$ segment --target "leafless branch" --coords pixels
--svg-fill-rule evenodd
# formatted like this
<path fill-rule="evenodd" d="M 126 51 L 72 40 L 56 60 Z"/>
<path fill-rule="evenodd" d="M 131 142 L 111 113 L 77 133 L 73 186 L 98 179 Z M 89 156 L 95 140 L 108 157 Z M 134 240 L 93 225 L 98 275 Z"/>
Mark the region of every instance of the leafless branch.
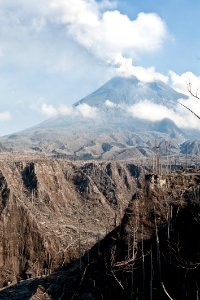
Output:
<path fill-rule="evenodd" d="M 166 289 L 163 282 L 162 281 L 162 286 L 165 293 L 168 297 L 170 300 L 174 300 L 173 299 L 169 294 Z"/>
<path fill-rule="evenodd" d="M 149 255 L 150 253 L 151 252 L 147 252 L 146 254 L 139 257 L 137 259 L 135 258 L 124 261 L 117 262 L 112 265 L 115 267 L 121 267 L 126 266 L 136 261 L 139 261 L 140 259 L 145 257 Z"/>
<path fill-rule="evenodd" d="M 189 108 L 183 104 L 179 102 L 178 103 L 184 107 L 197 117 L 199 120 L 200 118 L 200 116 L 198 115 L 193 111 Z M 198 99 L 200 99 L 199 97 Z"/>
<path fill-rule="evenodd" d="M 190 94 L 195 98 L 199 100 L 200 100 L 200 96 L 198 95 L 199 89 L 197 89 L 195 93 L 192 91 L 192 84 L 190 80 L 188 84 L 187 83 L 187 88 Z"/>
<path fill-rule="evenodd" d="M 112 274 L 115 279 L 122 289 L 125 291 L 125 290 L 121 282 L 118 280 L 113 271 L 111 271 Z"/>

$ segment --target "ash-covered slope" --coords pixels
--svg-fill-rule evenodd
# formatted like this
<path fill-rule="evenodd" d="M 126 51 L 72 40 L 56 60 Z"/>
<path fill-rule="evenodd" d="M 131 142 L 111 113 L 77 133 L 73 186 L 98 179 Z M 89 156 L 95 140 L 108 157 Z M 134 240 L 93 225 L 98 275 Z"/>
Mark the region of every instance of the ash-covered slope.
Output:
<path fill-rule="evenodd" d="M 130 113 L 126 107 L 136 104 L 140 101 L 147 100 L 157 104 L 163 105 L 171 109 L 175 108 L 177 104 L 177 100 L 181 98 L 188 98 L 185 95 L 178 93 L 163 82 L 158 81 L 151 83 L 143 83 L 133 76 L 127 78 L 121 77 L 117 77 L 110 80 L 96 91 L 73 105 L 75 109 L 85 104 L 96 109 L 96 114 L 94 118 L 86 118 L 75 113 L 70 116 L 63 116 L 47 120 L 36 126 L 19 133 L 9 135 L 0 139 L 3 149 L 20 151 L 27 150 L 51 153 L 55 155 L 63 155 L 68 158 L 79 159 L 126 159 L 134 156 L 139 159 L 151 155 L 154 151 L 155 145 L 155 141 L 176 141 L 177 146 L 175 152 L 179 152 L 179 144 L 185 140 L 185 136 L 182 130 L 175 125 L 173 121 L 165 119 L 158 122 L 154 122 L 134 117 Z M 111 105 L 105 105 L 108 100 Z"/>
<path fill-rule="evenodd" d="M 181 153 L 185 155 L 187 155 L 199 157 L 200 153 L 200 140 L 198 139 L 194 140 L 188 140 L 184 142 L 181 146 Z"/>
<path fill-rule="evenodd" d="M 169 174 L 160 176 L 156 175 L 137 176 L 137 189 L 130 202 L 120 225 L 112 231 L 79 259 L 63 267 L 52 275 L 30 281 L 26 281 L 6 289 L 0 292 L 0 299 L 21 300 L 47 300 L 64 300 L 69 299 L 78 300 L 98 300 L 102 299 L 109 300 L 151 299 L 160 300 L 175 299 L 180 300 L 185 299 L 189 300 L 198 299 L 200 280 L 200 242 L 198 238 L 200 226 L 200 216 L 199 193 L 200 172 L 196 170 L 196 173 Z"/>
<path fill-rule="evenodd" d="M 130 163 L 82 163 L 48 160 L 42 157 L 26 159 L 22 157 L 0 157 L 0 288 L 20 280 L 49 274 L 54 270 L 79 257 L 100 239 L 101 239 L 121 222 L 124 212 L 136 189 L 137 179 L 141 174 L 141 169 Z"/>
<path fill-rule="evenodd" d="M 117 77 L 113 78 L 106 83 L 101 87 L 91 94 L 76 103 L 75 106 L 85 103 L 91 106 L 99 107 L 103 106 L 105 101 L 108 100 L 112 101 L 115 104 L 121 104 L 132 105 L 137 103 L 143 100 L 149 100 L 157 104 L 164 105 L 170 108 L 177 104 L 177 100 L 181 98 L 186 100 L 187 96 L 177 92 L 165 83 L 161 81 L 157 81 L 150 83 L 144 83 L 138 80 L 134 75 L 130 77 Z"/>

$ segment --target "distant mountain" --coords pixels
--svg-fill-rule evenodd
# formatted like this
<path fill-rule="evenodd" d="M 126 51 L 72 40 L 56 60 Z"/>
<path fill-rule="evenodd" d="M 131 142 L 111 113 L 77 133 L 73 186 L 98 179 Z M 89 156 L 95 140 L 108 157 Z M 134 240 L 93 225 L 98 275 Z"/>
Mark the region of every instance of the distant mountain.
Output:
<path fill-rule="evenodd" d="M 200 153 L 200 140 L 191 140 L 193 141 L 188 140 L 186 141 L 182 144 L 180 148 L 180 152 L 183 154 L 194 155 L 192 156 L 198 155 L 199 157 Z"/>
<path fill-rule="evenodd" d="M 70 116 L 53 118 L 45 121 L 36 126 L 15 134 L 4 137 L 0 139 L 3 149 L 40 151 L 49 153 L 53 155 L 61 155 L 67 158 L 78 159 L 126 159 L 132 157 L 139 158 L 151 156 L 155 151 L 155 144 L 160 143 L 165 145 L 165 141 L 172 141 L 174 154 L 179 152 L 179 145 L 185 141 L 187 137 L 183 131 L 175 125 L 173 121 L 169 119 L 164 119 L 158 122 L 154 122 L 131 116 L 124 108 L 135 104 L 143 100 L 147 100 L 157 104 L 163 105 L 171 109 L 175 108 L 177 104 L 177 100 L 181 98 L 186 99 L 186 95 L 178 93 L 166 84 L 160 81 L 156 81 L 151 83 L 143 83 L 133 76 L 128 78 L 122 77 L 116 77 L 110 80 L 90 95 L 82 99 L 74 104 L 74 110 L 81 108 L 80 104 L 85 104 L 98 109 L 95 118 L 85 118 L 80 115 L 74 114 Z M 109 105 L 106 105 L 109 99 Z"/>
<path fill-rule="evenodd" d="M 172 107 L 177 104 L 177 100 L 181 98 L 185 99 L 189 98 L 185 95 L 177 92 L 165 83 L 161 81 L 157 81 L 150 83 L 144 83 L 138 80 L 135 76 L 127 77 L 115 77 L 110 80 L 101 87 L 91 94 L 76 103 L 75 102 L 75 106 L 85 103 L 91 106 L 99 107 L 103 106 L 106 100 L 109 100 L 116 104 L 121 104 L 132 105 L 137 103 L 142 100 L 149 100 L 157 104 L 161 104 L 171 108 Z"/>
<path fill-rule="evenodd" d="M 157 122 L 155 122 L 154 128 L 156 131 L 165 133 L 169 135 L 172 139 L 178 139 L 178 141 L 180 136 L 180 139 L 183 135 L 184 134 L 182 130 L 176 126 L 176 124 L 171 120 L 166 118 L 161 121 Z"/>

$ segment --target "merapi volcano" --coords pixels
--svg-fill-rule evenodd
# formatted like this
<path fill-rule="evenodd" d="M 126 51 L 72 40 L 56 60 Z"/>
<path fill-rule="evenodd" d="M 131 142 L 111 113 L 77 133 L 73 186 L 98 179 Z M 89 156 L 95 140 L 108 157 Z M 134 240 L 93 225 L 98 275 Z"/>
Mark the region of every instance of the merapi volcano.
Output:
<path fill-rule="evenodd" d="M 130 77 L 114 77 L 94 92 L 74 104 L 71 115 L 57 117 L 49 119 L 33 127 L 18 133 L 12 134 L 1 138 L 0 142 L 3 149 L 18 151 L 36 151 L 48 153 L 54 155 L 63 155 L 67 158 L 80 159 L 126 159 L 134 156 L 139 158 L 150 155 L 154 151 L 155 141 L 163 142 L 168 140 L 173 144 L 173 148 L 175 152 L 179 151 L 179 145 L 185 141 L 185 136 L 181 129 L 177 127 L 172 120 L 165 118 L 159 121 L 151 121 L 131 114 L 129 108 L 143 101 L 149 101 L 150 103 L 163 106 L 169 109 L 175 109 L 178 99 L 187 99 L 186 95 L 177 92 L 166 84 L 160 81 L 145 83 L 138 80 L 134 75 Z M 86 115 L 83 112 L 84 108 L 88 110 Z"/>
<path fill-rule="evenodd" d="M 165 83 L 161 81 L 157 81 L 149 83 L 144 83 L 138 80 L 134 75 L 130 77 L 115 77 L 110 80 L 101 87 L 94 92 L 88 96 L 79 101 L 74 105 L 78 106 L 77 105 L 85 103 L 91 106 L 102 107 L 107 99 L 111 100 L 114 104 L 121 104 L 132 105 L 137 103 L 143 100 L 149 100 L 157 104 L 161 104 L 166 106 L 170 108 L 177 104 L 177 100 L 181 98 L 186 99 L 187 96 L 177 92 Z"/>

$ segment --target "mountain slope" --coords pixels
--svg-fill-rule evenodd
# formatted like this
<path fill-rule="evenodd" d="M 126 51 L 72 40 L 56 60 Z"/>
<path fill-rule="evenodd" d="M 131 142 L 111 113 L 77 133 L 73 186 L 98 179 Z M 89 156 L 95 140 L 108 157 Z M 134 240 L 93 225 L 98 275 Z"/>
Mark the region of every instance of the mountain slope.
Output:
<path fill-rule="evenodd" d="M 35 277 L 51 273 L 52 271 L 73 259 L 77 258 L 120 223 L 124 211 L 136 188 L 136 179 L 143 171 L 132 163 L 106 162 L 85 163 L 77 162 L 56 161 L 52 159 L 46 159 L 40 155 L 36 159 L 30 156 L 25 159 L 23 155 L 19 156 L 0 156 L 0 289 L 10 282 L 15 282 L 20 279 L 26 279 L 30 277 Z"/>
<path fill-rule="evenodd" d="M 80 159 L 126 159 L 132 157 L 140 158 L 149 156 L 155 151 L 155 141 L 172 140 L 176 140 L 176 151 L 179 152 L 179 144 L 185 140 L 185 135 L 171 120 L 167 119 L 157 122 L 146 120 L 132 116 L 127 108 L 143 100 L 147 100 L 160 105 L 163 105 L 171 109 L 176 108 L 178 98 L 188 98 L 185 95 L 178 93 L 170 87 L 161 81 L 157 81 L 150 83 L 143 83 L 133 76 L 128 78 L 120 77 L 116 77 L 110 80 L 96 91 L 73 105 L 75 113 L 70 116 L 61 116 L 44 121 L 36 126 L 15 134 L 4 137 L 0 139 L 3 149 L 18 151 L 29 150 L 33 151 L 46 152 L 55 155 L 63 155 L 67 158 Z M 95 115 L 87 118 L 83 117 L 83 114 L 77 114 L 76 109 L 82 110 L 84 105 L 95 108 Z M 105 105 L 108 100 L 110 105 Z"/>
<path fill-rule="evenodd" d="M 123 77 L 117 77 L 113 78 L 106 83 L 101 87 L 93 93 L 74 104 L 77 105 L 85 103 L 91 106 L 100 107 L 103 105 L 106 100 L 110 100 L 115 104 L 121 104 L 132 105 L 142 100 L 150 100 L 154 103 L 164 105 L 168 107 L 171 107 L 177 103 L 177 100 L 181 98 L 185 99 L 188 97 L 185 95 L 177 92 L 170 87 L 164 83 L 160 81 L 156 81 L 151 83 L 143 83 L 133 76 L 127 78 Z"/>

